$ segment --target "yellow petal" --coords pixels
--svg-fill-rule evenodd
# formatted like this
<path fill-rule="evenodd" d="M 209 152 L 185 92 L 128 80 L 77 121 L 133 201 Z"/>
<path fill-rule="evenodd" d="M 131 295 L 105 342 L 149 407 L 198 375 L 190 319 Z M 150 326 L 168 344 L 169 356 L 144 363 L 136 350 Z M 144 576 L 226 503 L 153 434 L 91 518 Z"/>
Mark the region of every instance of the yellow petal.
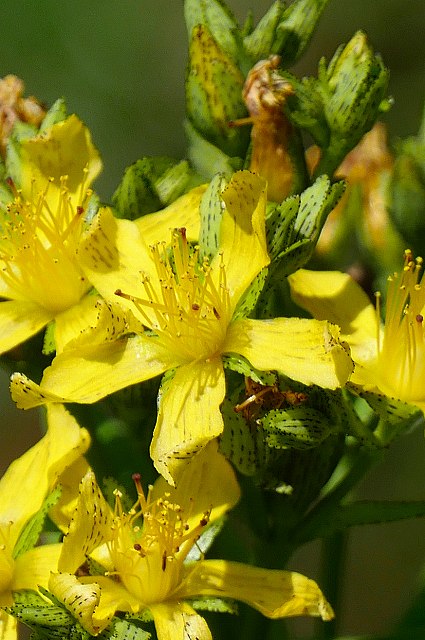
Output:
<path fill-rule="evenodd" d="M 186 603 L 176 602 L 164 603 L 149 606 L 154 619 L 156 632 L 158 640 L 212 640 L 212 635 L 205 620 L 194 610 Z"/>
<path fill-rule="evenodd" d="M 0 640 L 17 640 L 17 620 L 3 611 L 0 611 Z"/>
<path fill-rule="evenodd" d="M 93 471 L 89 470 L 81 481 L 79 489 L 79 495 L 73 517 L 70 524 L 68 533 L 64 539 L 62 552 L 59 562 L 59 571 L 74 573 L 85 561 L 87 556 L 97 547 L 111 539 L 113 530 L 113 512 L 103 496 L 97 484 Z"/>
<path fill-rule="evenodd" d="M 150 451 L 156 469 L 171 484 L 177 481 L 191 456 L 200 451 L 208 442 L 221 434 L 223 429 L 223 422 L 219 407 L 225 396 L 225 382 L 221 359 L 217 358 L 209 362 L 201 361 L 186 364 L 178 368 L 174 376 L 160 396 L 158 415 Z"/>
<path fill-rule="evenodd" d="M 92 403 L 116 391 L 159 375 L 178 364 L 170 353 L 155 338 L 142 335 L 93 346 L 87 345 L 72 349 L 66 349 L 53 360 L 52 365 L 45 370 L 41 384 L 37 385 L 21 374 L 16 373 L 12 375 L 10 388 L 12 396 L 18 407 L 26 409 L 48 402 L 65 402 Z"/>
<path fill-rule="evenodd" d="M 160 239 L 167 240 L 170 236 L 170 230 L 183 227 L 186 229 L 186 237 L 191 241 L 196 241 L 199 236 L 200 221 L 199 208 L 201 199 L 208 185 L 201 185 L 193 189 L 179 198 L 170 205 L 162 210 L 158 212 L 145 215 L 134 221 L 139 230 L 144 241 L 148 246 L 156 243 Z"/>
<path fill-rule="evenodd" d="M 52 177 L 56 180 L 49 189 L 48 199 L 51 204 L 51 209 L 56 211 L 60 188 L 60 177 L 68 176 L 67 186 L 69 190 L 72 202 L 76 206 L 81 203 L 80 196 L 81 185 L 84 181 L 86 190 L 100 172 L 102 167 L 100 157 L 92 142 L 90 131 L 75 115 L 70 115 L 67 119 L 52 126 L 47 133 L 22 141 L 20 145 L 21 173 L 19 184 L 24 198 L 31 199 L 32 195 L 44 191 L 47 181 Z"/>
<path fill-rule="evenodd" d="M 339 329 L 335 325 L 322 321 L 294 318 L 278 318 L 269 320 L 240 319 L 230 325 L 223 352 L 233 352 L 243 355 L 258 370 L 276 370 L 293 379 L 307 385 L 316 384 L 322 387 L 334 389 L 345 384 L 353 370 L 353 364 L 346 347 L 339 342 Z"/>
<path fill-rule="evenodd" d="M 49 582 L 49 589 L 58 600 L 64 604 L 66 608 L 90 634 L 96 635 L 102 631 L 109 623 L 111 619 L 106 619 L 102 626 L 93 623 L 93 615 L 99 603 L 100 597 L 100 587 L 97 583 L 83 584 L 73 575 L 65 573 L 51 575 Z"/>
<path fill-rule="evenodd" d="M 348 274 L 334 271 L 330 272 L 316 272 L 301 269 L 287 278 L 291 288 L 291 295 L 296 303 L 307 310 L 317 319 L 330 321 L 340 326 L 341 330 L 341 338 L 349 343 L 355 362 L 362 362 L 375 358 L 377 354 L 377 317 L 375 309 L 364 291 Z"/>
<path fill-rule="evenodd" d="M 233 598 L 246 603 L 256 609 L 269 618 L 277 618 L 306 615 L 311 616 L 318 616 L 325 620 L 331 620 L 334 616 L 332 609 L 316 583 L 312 580 L 298 573 L 286 571 L 264 569 L 225 560 L 206 560 L 195 563 L 188 570 L 188 577 L 176 597 L 193 597 L 201 595 L 215 595 L 221 597 Z"/>
<path fill-rule="evenodd" d="M 0 353 L 6 352 L 34 335 L 44 327 L 53 318 L 53 314 L 36 304 L 30 301 L 20 300 L 0 301 Z"/>
<path fill-rule="evenodd" d="M 55 319 L 55 345 L 57 353 L 61 353 L 66 345 L 77 337 L 88 328 L 95 326 L 99 315 L 99 309 L 98 304 L 101 299 L 100 296 L 92 295 L 86 295 L 78 303 L 67 310 L 57 315 Z"/>
<path fill-rule="evenodd" d="M 48 407 L 48 429 L 44 437 L 35 445 L 11 464 L 0 481 L 0 515 L 2 523 L 12 522 L 10 529 L 10 541 L 12 548 L 22 529 L 23 525 L 38 511 L 47 495 L 53 488 L 62 472 L 88 450 L 90 440 L 88 432 L 80 427 L 76 421 L 66 410 L 62 405 L 53 405 Z"/>
<path fill-rule="evenodd" d="M 58 562 L 62 547 L 60 543 L 35 547 L 22 554 L 15 560 L 14 575 L 12 583 L 10 587 L 12 591 L 23 590 L 25 589 L 36 590 L 39 585 L 47 589 L 49 579 L 51 572 L 57 571 Z"/>
<path fill-rule="evenodd" d="M 49 511 L 49 517 L 64 534 L 68 530 L 70 522 L 75 510 L 79 493 L 79 488 L 81 480 L 90 468 L 87 461 L 83 456 L 68 467 L 60 476 L 61 494 L 59 499 L 53 507 Z"/>
<path fill-rule="evenodd" d="M 195 455 L 185 467 L 179 478 L 176 488 L 171 488 L 164 478 L 160 477 L 155 483 L 151 495 L 153 502 L 168 493 L 170 502 L 180 505 L 184 513 L 184 517 L 190 527 L 197 526 L 205 513 L 210 511 L 209 522 L 213 522 L 222 516 L 236 504 L 240 496 L 240 490 L 232 466 L 218 450 L 217 441 L 212 441 L 200 452 Z"/>
<path fill-rule="evenodd" d="M 220 233 L 220 244 L 219 248 L 225 266 L 226 282 L 234 308 L 244 292 L 258 274 L 270 261 L 267 250 L 265 234 L 265 213 L 267 200 L 266 189 L 266 182 L 258 176 L 247 171 L 242 171 L 236 173 L 222 194 L 222 198 L 226 206 L 223 216 Z M 220 262 L 222 258 L 218 255 L 212 263 Z"/>
<path fill-rule="evenodd" d="M 83 236 L 80 244 L 78 257 L 81 265 L 90 281 L 105 299 L 126 304 L 123 298 L 118 298 L 114 292 L 119 289 L 126 293 L 142 297 L 146 295 L 142 282 L 141 272 L 154 277 L 156 274 L 149 249 L 141 234 L 139 227 L 135 222 L 114 217 L 110 208 L 105 207 L 100 210 L 87 231 Z M 168 240 L 170 234 L 168 230 L 165 237 L 159 236 L 158 240 Z"/>

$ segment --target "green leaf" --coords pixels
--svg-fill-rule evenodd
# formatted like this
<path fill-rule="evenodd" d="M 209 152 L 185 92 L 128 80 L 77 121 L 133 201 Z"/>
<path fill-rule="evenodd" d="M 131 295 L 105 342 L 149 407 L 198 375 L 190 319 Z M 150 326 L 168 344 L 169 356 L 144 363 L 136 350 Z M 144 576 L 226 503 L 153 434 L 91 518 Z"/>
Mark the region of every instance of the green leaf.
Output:
<path fill-rule="evenodd" d="M 23 529 L 15 546 L 13 552 L 13 556 L 15 559 L 36 545 L 42 531 L 49 509 L 54 506 L 60 497 L 61 493 L 61 487 L 57 486 L 44 502 L 41 508 L 28 522 Z"/>

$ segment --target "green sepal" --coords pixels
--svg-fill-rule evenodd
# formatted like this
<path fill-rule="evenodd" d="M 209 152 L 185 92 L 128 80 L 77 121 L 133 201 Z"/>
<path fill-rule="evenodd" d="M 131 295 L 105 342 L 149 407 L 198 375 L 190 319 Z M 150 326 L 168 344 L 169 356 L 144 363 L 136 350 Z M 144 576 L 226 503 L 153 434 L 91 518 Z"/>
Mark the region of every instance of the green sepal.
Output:
<path fill-rule="evenodd" d="M 208 525 L 203 532 L 200 537 L 193 546 L 186 557 L 185 562 L 187 564 L 201 560 L 207 552 L 222 529 L 227 518 L 223 517 Z"/>
<path fill-rule="evenodd" d="M 332 184 L 326 175 L 322 175 L 308 188 L 299 196 L 291 196 L 275 209 L 267 222 L 269 241 L 269 247 L 273 260 L 269 270 L 272 277 L 277 269 L 280 277 L 289 275 L 306 264 L 312 256 L 321 231 L 328 215 L 336 205 L 345 189 L 345 183 L 341 181 Z"/>
<path fill-rule="evenodd" d="M 227 394 L 222 405 L 222 411 L 224 423 L 224 429 L 220 439 L 220 450 L 232 463 L 241 474 L 248 476 L 253 476 L 259 473 L 262 469 L 266 469 L 272 459 L 276 457 L 276 452 L 264 444 L 262 425 L 251 428 L 241 412 L 236 412 L 235 408 L 244 398 L 243 392 L 246 388 L 242 385 Z"/>
<path fill-rule="evenodd" d="M 286 249 L 291 242 L 294 235 L 294 228 L 295 220 L 299 210 L 300 204 L 300 196 L 294 195 L 287 198 L 279 205 L 268 203 L 266 218 L 266 239 L 268 252 L 272 261 L 276 259 L 282 251 Z"/>
<path fill-rule="evenodd" d="M 230 353 L 222 356 L 223 366 L 228 369 L 251 379 L 260 384 L 267 385 L 273 385 L 276 380 L 276 375 L 271 372 L 260 371 L 256 369 L 242 356 L 238 354 Z"/>
<path fill-rule="evenodd" d="M 233 600 L 220 598 L 209 596 L 205 596 L 200 598 L 194 599 L 189 601 L 191 605 L 195 610 L 200 611 L 216 612 L 221 613 L 226 613 L 234 615 L 237 615 L 239 611 L 237 602 Z"/>
<path fill-rule="evenodd" d="M 151 634 L 136 624 L 130 619 L 122 619 L 114 617 L 110 625 L 100 634 L 96 637 L 100 640 L 148 640 L 151 638 Z"/>
<path fill-rule="evenodd" d="M 112 202 L 118 217 L 133 220 L 145 214 L 157 211 L 168 205 L 183 193 L 192 183 L 194 176 L 186 160 L 179 163 L 168 157 L 145 157 L 138 160 L 126 169 L 123 177 L 112 197 Z"/>
<path fill-rule="evenodd" d="M 55 321 L 51 321 L 47 326 L 44 333 L 43 342 L 42 353 L 45 355 L 50 355 L 56 352 L 55 335 Z"/>
<path fill-rule="evenodd" d="M 162 206 L 167 206 L 173 202 L 184 193 L 202 182 L 200 177 L 196 176 L 191 169 L 187 160 L 182 160 L 171 167 L 156 179 L 154 186 L 156 192 L 161 202 Z"/>
<path fill-rule="evenodd" d="M 295 126 L 308 132 L 312 137 L 315 143 L 323 148 L 328 146 L 331 132 L 325 116 L 324 110 L 323 97 L 319 81 L 313 77 L 306 77 L 299 79 L 287 72 L 283 76 L 291 83 L 294 89 L 294 96 L 288 96 L 287 103 L 287 112 L 291 121 Z"/>
<path fill-rule="evenodd" d="M 283 67 L 288 67 L 295 63 L 301 56 L 307 47 L 312 37 L 319 20 L 329 0 L 295 0 L 283 13 L 276 30 L 276 34 L 270 52 L 281 54 Z"/>
<path fill-rule="evenodd" d="M 233 315 L 233 320 L 247 317 L 252 313 L 256 306 L 259 298 L 264 288 L 267 278 L 268 272 L 268 268 L 263 268 L 257 275 L 253 281 L 249 286 L 239 301 Z"/>
<path fill-rule="evenodd" d="M 63 121 L 67 118 L 67 110 L 66 103 L 64 98 L 59 98 L 50 108 L 46 114 L 40 126 L 39 133 L 42 134 L 47 132 L 53 125 Z"/>
<path fill-rule="evenodd" d="M 33 138 L 37 135 L 38 131 L 36 127 L 23 122 L 17 121 L 14 126 L 11 134 L 9 138 L 6 150 L 6 160 L 5 160 L 7 176 L 11 178 L 19 189 L 21 181 L 21 166 L 20 149 L 22 141 Z"/>
<path fill-rule="evenodd" d="M 210 181 L 215 174 L 222 173 L 229 179 L 235 172 L 243 167 L 243 160 L 239 157 L 230 157 L 219 148 L 204 138 L 195 128 L 189 120 L 184 121 L 184 127 L 188 143 L 188 154 L 190 162 L 195 171 L 206 181 Z"/>
<path fill-rule="evenodd" d="M 67 610 L 60 606 L 53 605 L 48 602 L 37 593 L 29 591 L 20 591 L 14 593 L 14 604 L 7 608 L 7 612 L 18 620 L 39 633 L 39 637 L 44 638 L 65 638 L 69 637 L 70 629 L 75 624 L 75 620 Z M 47 595 L 50 599 L 50 594 L 46 592 Z"/>
<path fill-rule="evenodd" d="M 205 24 L 196 24 L 190 36 L 189 51 L 189 60 L 186 78 L 186 109 L 188 117 L 196 129 L 202 136 L 230 156 L 244 156 L 249 140 L 249 131 L 244 127 L 230 127 L 228 123 L 246 116 L 246 109 L 242 94 L 244 83 L 244 76 L 239 67 L 220 46 Z"/>
<path fill-rule="evenodd" d="M 211 181 L 202 197 L 200 205 L 200 222 L 199 243 L 201 260 L 205 256 L 211 258 L 217 253 L 220 243 L 220 232 L 223 210 L 221 195 L 228 183 L 223 174 L 217 174 Z"/>
<path fill-rule="evenodd" d="M 282 449 L 293 448 L 302 450 L 315 447 L 322 442 L 331 434 L 333 430 L 328 417 L 313 408 L 300 406 L 302 407 L 292 407 L 285 409 L 276 409 L 268 411 L 259 421 L 263 428 L 265 433 L 265 439 L 268 446 L 278 449 Z"/>
<path fill-rule="evenodd" d="M 56 504 L 60 497 L 61 493 L 61 487 L 57 486 L 45 500 L 39 511 L 29 520 L 23 529 L 15 545 L 13 552 L 13 558 L 17 558 L 24 553 L 35 546 L 43 529 L 44 523 L 50 509 L 52 507 Z"/>
<path fill-rule="evenodd" d="M 276 34 L 276 30 L 284 12 L 285 6 L 281 0 L 276 0 L 264 16 L 260 20 L 254 30 L 247 35 L 243 41 L 245 49 L 254 62 L 267 58 L 272 53 L 278 53 L 275 50 Z"/>

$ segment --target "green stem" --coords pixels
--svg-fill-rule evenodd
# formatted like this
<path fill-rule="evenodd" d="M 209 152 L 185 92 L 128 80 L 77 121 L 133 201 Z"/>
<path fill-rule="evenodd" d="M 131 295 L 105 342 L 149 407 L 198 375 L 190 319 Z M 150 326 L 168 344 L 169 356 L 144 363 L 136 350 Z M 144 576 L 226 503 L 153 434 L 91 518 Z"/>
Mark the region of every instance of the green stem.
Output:
<path fill-rule="evenodd" d="M 337 531 L 333 534 L 323 539 L 322 546 L 320 573 L 319 584 L 326 597 L 332 605 L 336 614 L 336 618 L 329 622 L 324 623 L 320 620 L 317 625 L 316 640 L 330 640 L 337 636 L 337 624 L 338 614 L 340 607 L 342 592 L 342 581 L 344 573 L 346 544 L 347 536 L 346 532 Z"/>
<path fill-rule="evenodd" d="M 305 543 L 318 537 L 321 537 L 334 532 L 332 530 L 333 516 L 340 503 L 369 470 L 373 466 L 380 460 L 383 454 L 381 450 L 371 450 L 353 446 L 341 460 L 339 465 L 342 469 L 342 475 L 337 483 L 318 503 L 307 515 L 299 525 L 295 533 L 297 545 Z"/>

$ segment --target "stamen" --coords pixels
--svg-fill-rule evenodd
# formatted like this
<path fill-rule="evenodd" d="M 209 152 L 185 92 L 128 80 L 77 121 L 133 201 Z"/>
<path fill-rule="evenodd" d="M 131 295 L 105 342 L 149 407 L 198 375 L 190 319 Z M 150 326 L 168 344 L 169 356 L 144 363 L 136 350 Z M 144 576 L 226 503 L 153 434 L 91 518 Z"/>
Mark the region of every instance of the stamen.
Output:
<path fill-rule="evenodd" d="M 191 360 L 202 358 L 208 359 L 217 353 L 225 336 L 230 314 L 230 297 L 226 282 L 225 266 L 221 254 L 213 267 L 205 256 L 200 262 L 199 247 L 191 248 L 187 240 L 185 229 L 177 229 L 172 232 L 171 244 L 168 248 L 164 241 L 150 247 L 152 260 L 156 271 L 156 278 L 144 276 L 142 282 L 147 298 L 136 297 L 117 288 L 115 294 L 133 303 L 143 324 L 157 333 L 165 345 L 184 358 Z"/>

